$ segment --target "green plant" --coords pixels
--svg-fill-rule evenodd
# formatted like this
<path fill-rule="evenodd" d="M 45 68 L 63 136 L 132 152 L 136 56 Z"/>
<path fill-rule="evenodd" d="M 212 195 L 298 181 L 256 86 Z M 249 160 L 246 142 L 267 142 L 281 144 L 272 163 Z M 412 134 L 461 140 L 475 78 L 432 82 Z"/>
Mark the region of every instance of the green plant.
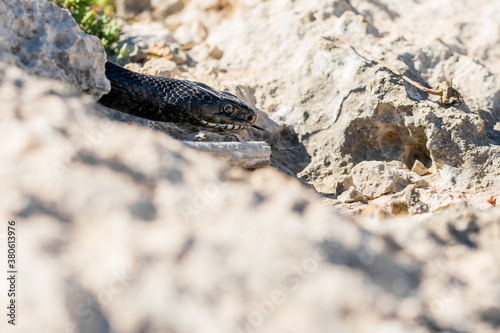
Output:
<path fill-rule="evenodd" d="M 101 40 L 105 50 L 109 56 L 113 56 L 119 52 L 118 43 L 121 30 L 121 25 L 116 21 L 111 18 L 110 14 L 114 11 L 114 7 L 109 3 L 113 0 L 53 0 L 56 4 L 62 8 L 68 9 L 83 31 L 96 36 Z"/>

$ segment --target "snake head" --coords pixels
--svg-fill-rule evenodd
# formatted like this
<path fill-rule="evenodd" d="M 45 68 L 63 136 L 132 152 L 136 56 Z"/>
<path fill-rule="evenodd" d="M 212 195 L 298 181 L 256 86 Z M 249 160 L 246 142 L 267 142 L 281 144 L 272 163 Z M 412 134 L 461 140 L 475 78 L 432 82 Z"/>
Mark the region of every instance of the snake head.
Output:
<path fill-rule="evenodd" d="M 217 92 L 218 94 L 217 102 L 215 102 L 204 104 L 197 104 L 197 109 L 195 113 L 198 115 L 197 120 L 202 126 L 230 130 L 241 130 L 253 126 L 257 119 L 257 113 L 246 103 L 230 93 L 224 92 Z"/>

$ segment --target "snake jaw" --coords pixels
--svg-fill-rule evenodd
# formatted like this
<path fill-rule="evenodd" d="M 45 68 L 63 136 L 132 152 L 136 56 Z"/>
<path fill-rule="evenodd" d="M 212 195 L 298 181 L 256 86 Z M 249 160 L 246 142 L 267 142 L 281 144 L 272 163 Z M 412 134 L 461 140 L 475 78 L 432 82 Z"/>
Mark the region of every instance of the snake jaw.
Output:
<path fill-rule="evenodd" d="M 220 101 L 218 108 L 214 110 L 213 105 L 205 105 L 201 106 L 200 104 L 190 106 L 192 114 L 195 115 L 194 120 L 201 126 L 226 130 L 241 130 L 253 126 L 257 119 L 257 115 L 256 112 L 243 102 L 235 98 L 229 101 L 226 99 Z"/>
<path fill-rule="evenodd" d="M 200 123 L 204 126 L 212 128 L 217 128 L 231 130 L 240 130 L 245 129 L 251 126 L 252 125 L 242 125 L 228 124 L 214 123 L 208 122 L 204 120 L 199 119 Z"/>

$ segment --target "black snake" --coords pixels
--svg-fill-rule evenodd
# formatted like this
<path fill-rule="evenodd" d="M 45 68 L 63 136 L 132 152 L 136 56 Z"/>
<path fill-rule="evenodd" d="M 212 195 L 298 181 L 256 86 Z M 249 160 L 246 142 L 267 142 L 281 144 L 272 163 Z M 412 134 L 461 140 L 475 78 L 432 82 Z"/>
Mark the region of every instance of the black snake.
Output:
<path fill-rule="evenodd" d="M 248 104 L 228 92 L 218 91 L 202 83 L 143 74 L 131 71 L 108 61 L 105 65 L 105 73 L 111 84 L 111 91 L 97 102 L 107 107 L 143 118 L 156 121 L 181 123 L 199 126 L 232 130 L 239 130 L 251 127 L 260 128 L 254 125 L 257 119 L 257 114 Z"/>

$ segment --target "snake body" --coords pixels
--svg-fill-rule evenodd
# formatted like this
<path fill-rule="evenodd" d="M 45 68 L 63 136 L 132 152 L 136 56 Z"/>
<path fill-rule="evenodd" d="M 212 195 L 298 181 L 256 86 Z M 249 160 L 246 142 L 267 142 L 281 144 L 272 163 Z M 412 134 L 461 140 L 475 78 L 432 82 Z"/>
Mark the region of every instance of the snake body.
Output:
<path fill-rule="evenodd" d="M 202 83 L 137 73 L 124 68 L 108 61 L 105 65 L 105 73 L 111 84 L 111 91 L 97 102 L 107 107 L 143 118 L 156 121 L 180 123 L 206 127 L 234 130 L 240 130 L 253 126 L 257 119 L 257 114 L 249 105 L 232 94 L 214 89 Z"/>

